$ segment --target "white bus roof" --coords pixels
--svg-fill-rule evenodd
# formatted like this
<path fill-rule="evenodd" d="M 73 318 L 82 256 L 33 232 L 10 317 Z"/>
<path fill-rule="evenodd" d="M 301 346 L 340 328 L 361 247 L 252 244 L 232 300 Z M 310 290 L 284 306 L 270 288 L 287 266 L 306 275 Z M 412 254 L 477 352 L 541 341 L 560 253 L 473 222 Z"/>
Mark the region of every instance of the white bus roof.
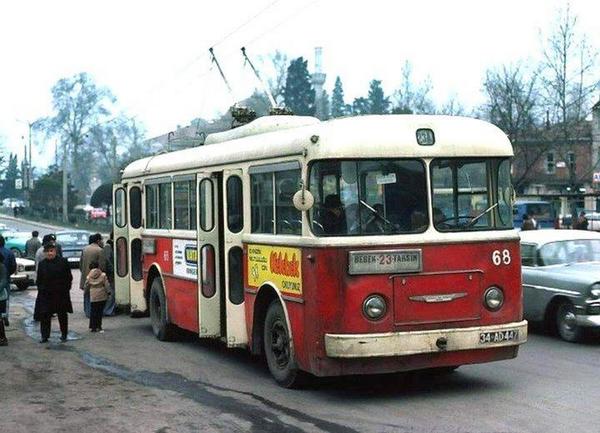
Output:
<path fill-rule="evenodd" d="M 513 155 L 513 149 L 506 135 L 498 128 L 487 122 L 464 117 L 409 115 L 371 115 L 336 119 L 323 122 L 311 117 L 291 116 L 273 116 L 260 118 L 237 129 L 207 136 L 205 145 L 137 160 L 126 167 L 123 173 L 123 179 L 160 175 L 199 168 L 288 156 L 306 154 L 307 159 L 338 158 L 476 157 L 509 157 Z M 435 144 L 428 146 L 418 145 L 415 132 L 421 128 L 432 129 L 435 135 Z"/>

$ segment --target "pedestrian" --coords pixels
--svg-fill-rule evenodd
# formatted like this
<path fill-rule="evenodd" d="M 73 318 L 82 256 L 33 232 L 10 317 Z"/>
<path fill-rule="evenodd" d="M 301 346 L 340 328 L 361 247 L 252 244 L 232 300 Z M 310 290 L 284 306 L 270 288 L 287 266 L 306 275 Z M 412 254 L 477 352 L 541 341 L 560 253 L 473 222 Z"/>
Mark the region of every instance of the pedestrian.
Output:
<path fill-rule="evenodd" d="M 32 237 L 27 241 L 25 246 L 26 258 L 35 259 L 36 251 L 43 245 L 39 238 L 39 232 L 34 230 L 32 233 Z"/>
<path fill-rule="evenodd" d="M 588 230 L 588 226 L 589 224 L 588 220 L 584 211 L 581 211 L 580 214 L 575 223 L 574 226 L 575 229 L 584 230 Z"/>
<path fill-rule="evenodd" d="M 11 250 L 5 248 L 5 241 L 4 237 L 0 234 L 0 253 L 3 257 L 3 262 L 6 269 L 8 282 L 10 288 L 10 276 L 14 274 L 17 268 L 16 261 L 15 257 Z M 6 302 L 5 314 L 2 319 L 5 326 L 9 326 L 10 295 L 10 290 L 8 290 Z"/>
<path fill-rule="evenodd" d="M 115 283 L 114 266 L 113 262 L 114 258 L 114 249 L 113 232 L 111 231 L 109 238 L 103 248 L 103 252 L 105 261 L 105 266 L 106 274 L 108 278 L 110 286 L 110 294 L 104 308 L 104 316 L 111 316 L 115 314 Z"/>
<path fill-rule="evenodd" d="M 105 304 L 110 294 L 110 286 L 108 277 L 99 267 L 99 262 L 92 262 L 84 285 L 85 290 L 89 292 L 90 300 L 91 302 L 89 327 L 92 332 L 98 332 L 103 333 L 102 324 L 102 318 Z"/>
<path fill-rule="evenodd" d="M 98 263 L 102 272 L 106 271 L 105 266 L 105 261 L 102 247 L 103 247 L 101 234 L 95 233 L 89 237 L 89 245 L 84 248 L 81 255 L 80 262 L 81 279 L 80 280 L 80 289 L 84 291 L 84 312 L 86 317 L 90 318 L 90 297 L 89 292 L 83 288 L 92 262 Z"/>
<path fill-rule="evenodd" d="M 533 230 L 536 228 L 532 218 L 527 214 L 523 214 L 523 222 L 521 228 L 522 231 L 529 230 Z"/>
<path fill-rule="evenodd" d="M 6 336 L 5 329 L 4 317 L 7 313 L 6 312 L 7 302 L 10 290 L 8 274 L 7 273 L 7 269 L 4 265 L 4 257 L 0 254 L 0 346 L 6 346 L 8 343 Z"/>
<path fill-rule="evenodd" d="M 44 250 L 46 257 L 40 262 L 38 270 L 37 281 L 38 292 L 34 314 L 40 321 L 41 338 L 40 343 L 46 343 L 50 336 L 52 315 L 57 314 L 61 333 L 60 341 L 66 341 L 68 334 L 68 313 L 73 313 L 72 302 L 71 304 L 70 293 L 72 281 L 72 276 L 69 264 L 67 260 L 57 255 L 57 250 L 56 246 L 52 241 L 44 245 Z"/>

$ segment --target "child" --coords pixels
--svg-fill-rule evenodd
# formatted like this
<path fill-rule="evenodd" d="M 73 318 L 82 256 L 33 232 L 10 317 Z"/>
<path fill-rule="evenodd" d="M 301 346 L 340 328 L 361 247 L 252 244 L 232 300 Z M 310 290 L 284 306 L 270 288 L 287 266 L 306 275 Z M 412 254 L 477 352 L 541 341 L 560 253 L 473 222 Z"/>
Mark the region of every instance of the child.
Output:
<path fill-rule="evenodd" d="M 110 293 L 110 284 L 106 274 L 99 269 L 99 263 L 96 261 L 91 262 L 89 267 L 90 271 L 86 279 L 84 286 L 84 290 L 89 290 L 91 305 L 90 319 L 89 326 L 91 332 L 98 332 L 103 333 L 102 324 L 103 309 Z"/>

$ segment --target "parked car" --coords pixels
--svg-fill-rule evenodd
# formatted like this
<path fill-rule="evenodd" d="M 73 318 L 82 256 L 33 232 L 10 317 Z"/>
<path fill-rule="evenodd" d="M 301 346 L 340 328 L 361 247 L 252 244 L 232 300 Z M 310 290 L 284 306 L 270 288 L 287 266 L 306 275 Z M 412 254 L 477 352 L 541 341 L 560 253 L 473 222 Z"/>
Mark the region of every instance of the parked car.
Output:
<path fill-rule="evenodd" d="M 518 200 L 514 203 L 513 210 L 513 224 L 515 228 L 520 229 L 523 222 L 523 215 L 526 214 L 529 216 L 534 218 L 537 223 L 537 228 L 556 228 L 558 223 L 556 216 L 556 213 L 551 203 L 546 201 L 522 200 Z"/>
<path fill-rule="evenodd" d="M 16 259 L 17 265 L 17 269 L 15 274 L 11 275 L 10 279 L 13 284 L 20 290 L 26 290 L 30 286 L 35 284 L 35 278 L 36 274 L 35 269 L 35 261 L 28 259 L 18 257 Z"/>
<path fill-rule="evenodd" d="M 89 244 L 89 236 L 92 234 L 88 231 L 80 230 L 67 230 L 56 232 L 57 243 L 61 245 L 63 257 L 67 259 L 69 263 L 79 264 L 81 255 L 83 248 Z"/>
<path fill-rule="evenodd" d="M 99 219 L 103 219 L 107 218 L 107 213 L 105 209 L 99 208 L 94 208 L 89 211 L 89 219 L 92 220 Z"/>
<path fill-rule="evenodd" d="M 26 256 L 26 248 L 25 248 L 27 240 L 31 237 L 31 232 L 2 232 L 5 239 L 5 248 L 10 249 L 17 258 Z"/>
<path fill-rule="evenodd" d="M 585 328 L 600 328 L 600 234 L 592 231 L 574 230 L 545 230 L 541 231 L 520 231 L 522 270 L 524 317 L 531 322 L 543 322 L 552 329 L 556 330 L 562 339 L 573 342 L 580 340 Z"/>

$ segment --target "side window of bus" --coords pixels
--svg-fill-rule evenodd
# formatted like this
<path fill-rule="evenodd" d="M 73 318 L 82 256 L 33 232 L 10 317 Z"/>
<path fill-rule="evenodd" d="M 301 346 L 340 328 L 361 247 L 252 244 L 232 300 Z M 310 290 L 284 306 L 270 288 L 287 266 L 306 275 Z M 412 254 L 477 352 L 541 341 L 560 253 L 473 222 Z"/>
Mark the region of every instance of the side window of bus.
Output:
<path fill-rule="evenodd" d="M 302 231 L 302 221 L 301 212 L 294 207 L 292 199 L 300 184 L 300 170 L 289 170 L 285 171 L 275 172 L 276 197 L 276 233 L 281 234 L 289 234 L 300 235 Z"/>
<path fill-rule="evenodd" d="M 174 191 L 174 205 L 175 229 L 186 230 L 195 230 L 196 226 L 196 216 L 195 212 L 196 204 L 196 190 L 192 181 L 186 180 L 178 181 L 173 183 Z"/>
<path fill-rule="evenodd" d="M 237 176 L 232 176 L 227 179 L 227 222 L 229 231 L 233 233 L 237 233 L 241 231 L 243 227 L 243 206 L 242 183 L 241 179 Z"/>
<path fill-rule="evenodd" d="M 207 232 L 212 230 L 214 226 L 213 191 L 213 182 L 209 179 L 204 179 L 200 182 L 199 189 L 200 226 L 202 230 Z"/>
<path fill-rule="evenodd" d="M 250 175 L 251 183 L 251 233 L 265 233 L 270 234 L 274 233 L 273 198 L 273 177 L 272 173 L 259 173 Z"/>
<path fill-rule="evenodd" d="M 129 192 L 130 202 L 131 226 L 135 229 L 140 228 L 142 223 L 142 218 L 141 211 L 142 213 L 141 196 L 141 189 L 137 186 L 131 188 Z"/>
<path fill-rule="evenodd" d="M 126 196 L 124 188 L 119 188 L 115 191 L 114 204 L 115 202 L 114 208 L 114 212 L 115 224 L 120 228 L 124 228 L 127 222 L 126 215 Z"/>
<path fill-rule="evenodd" d="M 146 197 L 146 228 L 154 229 L 159 227 L 158 222 L 158 187 L 157 183 L 152 185 L 148 185 L 145 187 Z"/>
<path fill-rule="evenodd" d="M 158 228 L 163 229 L 172 229 L 172 217 L 171 194 L 171 183 L 160 183 L 159 186 L 159 221 Z"/>

